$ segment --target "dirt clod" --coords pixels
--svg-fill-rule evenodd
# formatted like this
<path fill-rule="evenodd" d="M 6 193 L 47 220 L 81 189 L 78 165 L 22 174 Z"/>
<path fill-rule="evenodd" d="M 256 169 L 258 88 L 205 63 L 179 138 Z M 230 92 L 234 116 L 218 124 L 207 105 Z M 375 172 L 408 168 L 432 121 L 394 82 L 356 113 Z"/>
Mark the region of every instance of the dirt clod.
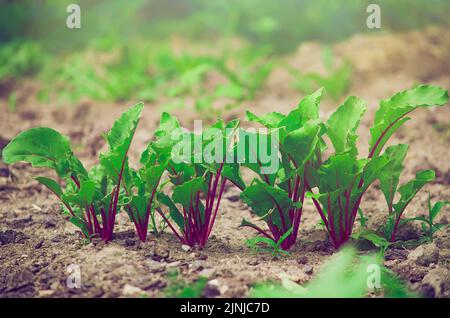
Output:
<path fill-rule="evenodd" d="M 433 269 L 423 278 L 422 282 L 425 287 L 425 295 L 431 297 L 448 297 L 450 296 L 449 292 L 450 288 L 450 271 L 446 268 L 440 267 L 436 267 L 438 268 Z"/>
<path fill-rule="evenodd" d="M 16 231 L 12 230 L 5 230 L 7 231 L 0 232 L 0 245 L 23 243 L 24 241 L 28 239 L 28 236 L 21 232 Z"/>
<path fill-rule="evenodd" d="M 423 245 L 419 246 L 408 255 L 408 260 L 412 261 L 419 265 L 424 266 L 428 266 L 432 263 L 437 263 L 437 262 L 439 258 L 439 250 L 435 244 L 431 243 L 432 244 Z"/>

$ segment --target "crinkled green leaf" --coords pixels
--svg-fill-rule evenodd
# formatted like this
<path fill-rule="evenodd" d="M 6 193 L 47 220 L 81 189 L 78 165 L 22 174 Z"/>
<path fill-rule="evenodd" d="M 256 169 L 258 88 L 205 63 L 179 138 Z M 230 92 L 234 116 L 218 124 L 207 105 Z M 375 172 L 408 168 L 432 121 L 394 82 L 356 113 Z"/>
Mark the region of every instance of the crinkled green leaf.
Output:
<path fill-rule="evenodd" d="M 105 134 L 105 139 L 107 140 L 108 144 L 112 151 L 115 151 L 118 147 L 128 149 L 132 139 L 142 112 L 144 105 L 143 103 L 139 103 L 129 109 L 120 116 L 114 123 L 110 131 Z"/>
<path fill-rule="evenodd" d="M 133 209 L 131 209 L 131 213 L 133 213 L 134 218 L 139 221 L 142 222 L 144 221 L 146 217 L 147 209 L 149 203 L 148 201 L 149 199 L 145 196 L 133 196 L 131 200 L 131 207 L 132 205 Z"/>
<path fill-rule="evenodd" d="M 175 222 L 179 227 L 180 229 L 184 229 L 185 223 L 184 225 L 184 220 L 183 216 L 170 197 L 163 193 L 158 193 L 158 201 L 168 207 L 170 216 Z"/>
<path fill-rule="evenodd" d="M 318 135 L 320 128 L 317 122 L 311 120 L 309 123 L 289 133 L 284 141 L 283 148 L 290 157 L 296 163 L 299 168 L 303 166 L 311 157 L 314 153 L 318 139 Z"/>
<path fill-rule="evenodd" d="M 178 140 L 174 140 L 174 136 L 172 134 L 182 128 L 181 127 L 177 119 L 171 115 L 165 112 L 163 112 L 161 116 L 160 123 L 154 134 L 156 139 L 156 141 L 152 144 L 160 151 L 170 151 L 173 146 Z"/>
<path fill-rule="evenodd" d="M 324 193 L 332 191 L 350 185 L 353 181 L 356 175 L 360 173 L 361 170 L 355 157 L 348 153 L 342 153 L 333 155 L 320 167 L 318 171 L 319 179 L 319 187 L 320 193 Z"/>
<path fill-rule="evenodd" d="M 158 186 L 160 182 L 161 177 L 164 172 L 166 167 L 163 165 L 153 165 L 155 166 L 150 166 L 145 168 L 144 171 L 144 179 L 146 187 L 146 190 L 150 193 L 152 193 Z"/>
<path fill-rule="evenodd" d="M 410 112 L 419 107 L 442 106 L 448 102 L 448 92 L 441 88 L 429 85 L 420 85 L 412 89 L 400 92 L 387 99 L 381 101 L 380 107 L 376 113 L 373 127 L 370 129 L 371 135 L 369 153 L 373 156 L 378 155 L 390 136 L 405 122 L 410 118 L 404 117 Z"/>
<path fill-rule="evenodd" d="M 50 128 L 40 127 L 36 128 L 32 128 L 21 133 L 12 140 L 3 150 L 3 161 L 8 164 L 15 163 L 21 161 L 29 162 L 36 167 L 45 167 L 55 169 L 57 173 L 60 177 L 66 177 L 75 172 L 79 172 L 86 173 L 78 159 L 73 155 L 68 138 L 62 135 L 56 131 Z M 71 171 L 75 167 L 80 171 Z"/>
<path fill-rule="evenodd" d="M 274 184 L 278 171 L 281 167 L 279 156 L 279 144 L 274 130 L 268 133 L 252 131 L 246 131 L 242 129 L 239 129 L 238 136 L 238 141 L 234 150 L 236 154 L 237 162 L 241 163 L 241 165 L 250 169 L 259 175 L 263 179 L 269 180 L 270 184 Z"/>
<path fill-rule="evenodd" d="M 335 149 L 336 153 L 341 153 L 351 151 L 357 153 L 356 144 L 357 137 L 356 131 L 359 125 L 361 118 L 366 111 L 367 105 L 365 101 L 357 97 L 351 96 L 331 115 L 326 124 L 327 129 L 327 133 Z"/>
<path fill-rule="evenodd" d="M 245 188 L 245 184 L 241 176 L 238 164 L 224 164 L 221 175 L 229 180 L 234 184 L 240 189 L 242 190 Z"/>
<path fill-rule="evenodd" d="M 288 216 L 289 209 L 293 207 L 293 202 L 289 197 L 287 192 L 279 188 L 271 186 L 257 179 L 254 179 L 253 183 L 246 188 L 241 194 L 241 197 L 248 206 L 259 216 L 265 220 L 272 220 L 274 224 L 281 228 L 283 228 L 282 222 L 279 213 L 283 213 L 286 223 L 288 229 L 291 225 Z"/>
<path fill-rule="evenodd" d="M 174 187 L 172 197 L 174 202 L 183 205 L 184 209 L 189 209 L 190 205 L 191 205 L 192 201 L 199 192 L 206 192 L 206 183 L 204 178 L 198 177 L 184 183 L 180 185 Z"/>
<path fill-rule="evenodd" d="M 119 177 L 122 167 L 126 164 L 128 152 L 138 123 L 140 118 L 143 107 L 143 103 L 139 103 L 122 114 L 121 117 L 114 122 L 113 126 L 109 132 L 104 135 L 110 148 L 107 152 L 100 155 L 100 162 L 107 170 L 111 177 Z"/>
<path fill-rule="evenodd" d="M 379 170 L 380 187 L 385 197 L 387 203 L 391 210 L 392 206 L 394 197 L 397 190 L 400 175 L 403 169 L 403 161 L 407 153 L 408 145 L 403 144 L 387 147 L 384 154 L 389 158 L 389 162 L 384 168 Z"/>
<path fill-rule="evenodd" d="M 397 203 L 393 205 L 394 210 L 397 216 L 403 213 L 404 210 L 413 198 L 424 185 L 431 182 L 435 179 L 435 174 L 434 170 L 423 170 L 416 173 L 416 177 L 412 180 L 404 184 L 399 187 L 398 192 L 401 196 Z"/>
<path fill-rule="evenodd" d="M 61 198 L 63 194 L 63 192 L 60 185 L 55 181 L 51 179 L 44 177 L 36 177 L 35 179 L 40 183 L 47 187 L 50 190 L 58 197 Z"/>
<path fill-rule="evenodd" d="M 321 88 L 312 94 L 305 96 L 300 102 L 298 106 L 287 115 L 279 122 L 277 128 L 285 127 L 286 132 L 288 133 L 301 127 L 309 120 L 315 120 L 319 118 L 319 106 L 324 90 Z"/>
<path fill-rule="evenodd" d="M 85 206 L 89 205 L 93 202 L 95 191 L 95 182 L 91 180 L 81 180 L 80 184 L 80 188 L 79 191 L 73 194 L 69 193 L 67 193 L 62 196 L 63 200 L 72 204 L 75 204 L 79 206 L 84 208 Z"/>
<path fill-rule="evenodd" d="M 281 120 L 285 118 L 285 115 L 282 114 L 277 112 L 270 112 L 265 114 L 261 116 L 258 116 L 253 113 L 247 110 L 246 115 L 248 121 L 255 122 L 259 123 L 268 128 L 276 128 Z"/>

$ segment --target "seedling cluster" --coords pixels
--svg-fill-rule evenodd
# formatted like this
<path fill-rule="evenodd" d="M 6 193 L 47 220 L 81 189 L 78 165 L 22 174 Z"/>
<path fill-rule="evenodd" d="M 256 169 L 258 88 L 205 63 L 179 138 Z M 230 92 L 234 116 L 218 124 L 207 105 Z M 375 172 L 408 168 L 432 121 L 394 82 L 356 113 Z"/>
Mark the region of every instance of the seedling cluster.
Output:
<path fill-rule="evenodd" d="M 139 238 L 145 242 L 149 228 L 155 235 L 167 226 L 184 245 L 204 247 L 211 235 L 227 183 L 241 190 L 241 198 L 261 220 L 267 224 L 267 230 L 246 220 L 242 220 L 242 226 L 251 227 L 273 246 L 276 253 L 289 250 L 297 241 L 305 200 L 311 199 L 336 250 L 344 245 L 352 236 L 356 217 L 363 214 L 360 207 L 367 189 L 377 180 L 386 199 L 388 220 L 382 229 L 387 241 L 394 241 L 406 207 L 425 184 L 434 180 L 434 170 L 419 171 L 414 179 L 399 186 L 399 180 L 408 146 L 403 144 L 392 145 L 384 149 L 390 137 L 409 119 L 408 114 L 418 107 L 442 106 L 448 102 L 448 92 L 436 86 L 420 85 L 381 101 L 371 129 L 368 156 L 359 157 L 357 128 L 367 108 L 366 101 L 352 95 L 324 122 L 319 117 L 319 107 L 324 90 L 320 89 L 302 99 L 296 108 L 286 115 L 274 111 L 260 116 L 247 112 L 247 119 L 265 126 L 266 132 L 250 132 L 242 128 L 238 119 L 227 122 L 220 120 L 200 132 L 184 131 L 176 118 L 164 112 L 152 139 L 141 156 L 139 169 L 132 168 L 128 161 L 128 152 L 143 109 L 142 102 L 125 112 L 105 135 L 109 149 L 99 156 L 98 164 L 87 170 L 72 151 L 68 139 L 51 128 L 33 128 L 19 134 L 3 149 L 3 161 L 9 164 L 25 161 L 36 167 L 45 167 L 55 170 L 58 180 L 41 177 L 35 179 L 52 191 L 61 202 L 64 210 L 71 216 L 71 222 L 78 227 L 86 238 L 98 237 L 107 242 L 113 239 L 116 215 L 122 210 L 128 214 Z M 267 169 L 261 143 L 248 143 L 246 138 L 237 138 L 243 131 L 248 138 L 256 140 L 266 138 L 272 152 L 276 152 L 276 169 Z M 437 228 L 433 221 L 444 203 L 439 202 L 430 209 L 430 219 L 419 219 L 427 224 L 424 228 L 431 237 Z M 204 158 L 205 153 L 186 146 L 198 140 L 203 148 L 215 149 L 212 154 L 220 159 L 212 163 Z M 241 169 L 251 169 L 256 177 L 247 185 L 241 177 Z M 179 148 L 191 150 L 184 154 L 185 161 L 175 160 Z M 239 149 L 245 149 L 244 158 L 239 158 Z M 173 135 L 173 131 L 183 131 L 176 139 Z"/>

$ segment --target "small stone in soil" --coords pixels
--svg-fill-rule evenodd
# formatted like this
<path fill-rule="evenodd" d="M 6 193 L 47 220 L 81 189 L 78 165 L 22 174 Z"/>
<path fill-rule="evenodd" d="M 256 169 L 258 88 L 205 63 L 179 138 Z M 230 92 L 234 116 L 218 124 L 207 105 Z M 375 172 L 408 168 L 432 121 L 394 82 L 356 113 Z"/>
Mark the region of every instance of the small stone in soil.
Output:
<path fill-rule="evenodd" d="M 175 262 L 168 263 L 167 266 L 168 268 L 172 268 L 177 267 L 181 265 L 181 262 L 179 261 L 173 261 Z"/>
<path fill-rule="evenodd" d="M 259 261 L 255 259 L 256 260 L 249 260 L 247 263 L 248 265 L 253 266 L 259 265 Z"/>
<path fill-rule="evenodd" d="M 123 289 L 122 291 L 122 295 L 126 297 L 135 297 L 140 296 L 147 293 L 138 287 L 133 286 L 129 284 L 126 284 Z"/>
<path fill-rule="evenodd" d="M 192 272 L 204 269 L 206 266 L 206 262 L 205 262 L 201 260 L 197 260 L 199 261 L 195 261 L 189 265 L 189 268 L 191 272 Z"/>
<path fill-rule="evenodd" d="M 298 264 L 302 264 L 304 265 L 308 263 L 308 258 L 305 256 L 301 256 L 297 261 Z"/>
<path fill-rule="evenodd" d="M 207 278 L 210 278 L 214 276 L 215 272 L 215 270 L 211 268 L 207 269 L 205 269 L 201 270 L 198 274 L 199 276 L 203 276 Z"/>
<path fill-rule="evenodd" d="M 219 281 L 220 280 L 214 279 L 207 282 L 206 288 L 209 288 L 211 292 L 215 293 L 217 297 L 217 295 L 221 294 L 221 290 L 226 289 L 222 287 L 226 287 L 227 290 L 229 288 L 225 285 L 221 285 Z"/>
<path fill-rule="evenodd" d="M 311 275 L 313 272 L 313 267 L 310 265 L 306 265 L 303 270 L 304 270 L 305 274 Z"/>
<path fill-rule="evenodd" d="M 54 295 L 55 291 L 51 290 L 39 290 L 38 293 L 38 297 L 44 297 L 42 298 L 49 297 L 50 297 Z"/>
<path fill-rule="evenodd" d="M 168 258 L 169 256 L 169 252 L 168 250 L 160 249 L 155 249 L 157 248 L 153 249 L 152 250 L 149 254 L 152 259 L 156 261 L 161 261 Z"/>
<path fill-rule="evenodd" d="M 181 245 L 182 250 L 186 252 L 187 252 L 191 250 L 191 247 L 187 245 Z"/>
<path fill-rule="evenodd" d="M 422 280 L 422 284 L 430 286 L 425 290 L 425 296 L 438 297 L 448 297 L 448 291 L 450 288 L 450 283 L 449 279 L 450 275 L 450 270 L 446 268 L 442 267 L 437 267 L 427 273 Z"/>

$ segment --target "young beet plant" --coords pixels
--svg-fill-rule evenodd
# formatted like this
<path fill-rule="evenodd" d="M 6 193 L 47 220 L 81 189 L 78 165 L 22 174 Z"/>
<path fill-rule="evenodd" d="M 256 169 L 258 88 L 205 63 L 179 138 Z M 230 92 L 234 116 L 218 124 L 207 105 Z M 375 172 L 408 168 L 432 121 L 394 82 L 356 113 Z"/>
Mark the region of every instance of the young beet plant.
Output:
<path fill-rule="evenodd" d="M 226 156 L 235 146 L 233 138 L 238 126 L 238 121 L 232 121 L 225 125 L 222 120 L 201 132 L 190 132 L 183 130 L 177 120 L 165 112 L 161 119 L 160 126 L 156 132 L 156 140 L 149 145 L 148 153 L 158 153 L 158 160 L 166 167 L 173 189 L 171 196 L 159 191 L 157 197 L 159 205 L 155 208 L 179 240 L 186 245 L 204 247 L 211 233 L 219 209 L 221 198 L 228 180 L 240 187 L 243 187 L 243 182 L 240 176 L 238 163 L 225 163 Z M 168 214 L 163 211 L 163 205 L 169 210 Z"/>
<path fill-rule="evenodd" d="M 241 197 L 252 210 L 267 224 L 269 232 L 244 219 L 241 225 L 251 227 L 267 238 L 280 243 L 283 250 L 288 250 L 295 244 L 301 220 L 304 199 L 309 187 L 307 176 L 309 170 L 313 169 L 320 157 L 321 149 L 325 146 L 320 136 L 321 132 L 321 126 L 319 120 L 319 104 L 324 90 L 320 89 L 312 95 L 307 96 L 299 103 L 298 107 L 286 115 L 274 112 L 259 117 L 249 112 L 246 114 L 249 120 L 263 125 L 267 128 L 266 132 L 240 131 L 238 149 L 245 149 L 245 160 L 241 160 L 243 166 L 248 168 L 258 175 L 241 193 Z"/>
<path fill-rule="evenodd" d="M 403 169 L 403 165 L 402 164 L 408 149 L 408 145 L 401 144 L 392 146 L 386 148 L 385 154 L 390 160 L 389 164 L 381 171 L 379 176 L 381 189 L 387 202 L 389 214 L 386 223 L 381 227 L 385 238 L 391 242 L 395 241 L 398 229 L 401 222 L 401 218 L 407 206 L 418 192 L 425 184 L 434 180 L 435 176 L 435 172 L 432 170 L 424 170 L 417 172 L 416 177 L 408 182 L 398 187 L 400 175 Z M 394 203 L 394 197 L 397 191 L 399 193 L 400 197 L 396 203 Z"/>
<path fill-rule="evenodd" d="M 306 177 L 308 185 L 309 195 L 312 199 L 319 213 L 335 247 L 338 248 L 348 241 L 353 229 L 355 219 L 359 211 L 362 199 L 369 186 L 378 178 L 381 182 L 381 188 L 388 202 L 390 214 L 388 228 L 390 235 L 389 239 L 394 240 L 401 214 L 414 196 L 425 183 L 434 180 L 434 172 L 429 170 L 418 172 L 415 179 L 397 189 L 401 196 L 398 202 L 393 204 L 393 198 L 397 188 L 399 175 L 402 169 L 401 164 L 406 153 L 406 145 L 400 145 L 389 147 L 384 153 L 380 154 L 388 140 L 409 118 L 405 116 L 418 107 L 427 107 L 437 105 L 444 105 L 448 100 L 448 95 L 446 91 L 435 86 L 422 85 L 409 90 L 398 93 L 388 99 L 381 101 L 380 106 L 375 115 L 374 125 L 370 130 L 371 136 L 368 157 L 359 160 L 356 142 L 358 137 L 356 133 L 360 120 L 366 109 L 366 105 L 364 101 L 356 97 L 350 97 L 333 113 L 325 124 L 325 131 L 334 148 L 335 152 L 315 170 L 310 170 Z M 312 188 L 317 188 L 320 193 L 314 194 Z"/>
<path fill-rule="evenodd" d="M 348 241 L 352 233 L 356 217 L 359 212 L 362 199 L 369 186 L 376 180 L 380 178 L 382 190 L 386 197 L 391 214 L 386 228 L 390 233 L 389 240 L 394 240 L 400 218 L 407 205 L 424 184 L 434 179 L 434 172 L 427 170 L 418 172 L 416 178 L 398 189 L 401 197 L 397 203 L 392 203 L 393 197 L 397 189 L 399 175 L 402 169 L 401 163 L 406 153 L 406 146 L 400 145 L 389 147 L 384 154 L 380 154 L 388 140 L 409 118 L 405 116 L 416 108 L 445 104 L 448 100 L 447 91 L 433 86 L 424 85 L 396 94 L 390 98 L 382 101 L 379 109 L 376 113 L 374 125 L 371 129 L 371 138 L 368 157 L 358 159 L 357 138 L 356 130 L 366 109 L 366 102 L 356 97 L 349 97 L 330 117 L 326 123 L 320 123 L 318 115 L 322 89 L 306 97 L 300 102 L 299 106 L 286 116 L 275 112 L 269 113 L 261 117 L 248 113 L 248 119 L 262 124 L 270 130 L 265 136 L 255 132 L 256 139 L 271 139 L 271 151 L 278 152 L 278 169 L 268 172 L 262 159 L 267 149 L 261 149 L 261 143 L 257 142 L 250 143 L 249 152 L 256 154 L 256 164 L 248 160 L 242 164 L 260 175 L 240 194 L 243 199 L 261 219 L 267 223 L 270 233 L 245 220 L 241 225 L 252 227 L 264 236 L 278 242 L 285 232 L 291 231 L 281 244 L 282 249 L 288 250 L 295 242 L 301 218 L 302 208 L 305 197 L 311 198 L 335 247 L 338 248 Z M 324 154 L 326 147 L 325 134 L 335 150 L 325 161 Z"/>
<path fill-rule="evenodd" d="M 424 236 L 421 240 L 428 241 L 432 241 L 434 233 L 438 231 L 446 225 L 439 223 L 435 223 L 434 221 L 439 213 L 445 205 L 450 205 L 450 202 L 446 201 L 437 201 L 432 206 L 431 201 L 431 195 L 429 192 L 428 199 L 428 216 L 421 216 L 410 218 L 405 219 L 404 222 L 405 223 L 413 221 L 420 221 L 422 226 L 422 231 Z"/>
<path fill-rule="evenodd" d="M 158 226 L 155 216 L 156 197 L 158 195 L 162 177 L 166 167 L 165 163 L 160 163 L 156 154 L 151 152 L 147 149 L 141 156 L 140 162 L 142 166 L 137 172 L 126 165 L 123 177 L 123 186 L 127 200 L 127 202 L 124 207 L 135 227 L 139 239 L 144 242 L 147 237 L 150 219 L 152 229 L 154 234 L 158 235 L 160 230 L 165 226 Z"/>
<path fill-rule="evenodd" d="M 39 127 L 30 129 L 21 133 L 10 142 L 3 150 L 3 161 L 10 164 L 22 161 L 30 163 L 35 167 L 44 167 L 54 169 L 61 182 L 45 177 L 39 177 L 35 179 L 45 186 L 58 197 L 64 208 L 71 216 L 70 221 L 79 228 L 86 238 L 98 237 L 107 242 L 112 239 L 116 215 L 122 206 L 127 205 L 129 201 L 122 188 L 124 180 L 124 172 L 128 170 L 128 151 L 144 105 L 141 103 L 124 112 L 105 136 L 109 149 L 99 157 L 100 163 L 91 168 L 89 172 L 85 169 L 80 161 L 72 152 L 68 138 L 50 128 Z"/>

